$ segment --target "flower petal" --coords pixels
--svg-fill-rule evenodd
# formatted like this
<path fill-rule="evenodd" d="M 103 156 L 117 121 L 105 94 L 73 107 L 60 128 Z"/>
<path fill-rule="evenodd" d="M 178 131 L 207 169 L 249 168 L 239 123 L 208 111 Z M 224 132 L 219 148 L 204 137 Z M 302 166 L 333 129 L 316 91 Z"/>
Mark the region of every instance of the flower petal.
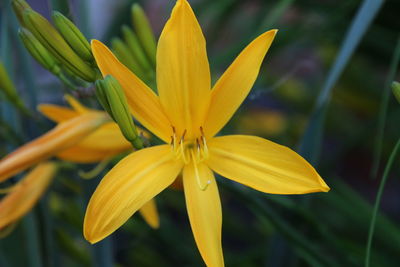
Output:
<path fill-rule="evenodd" d="M 128 149 L 132 147 L 130 143 L 125 139 L 120 130 L 118 125 L 113 122 L 105 124 L 100 127 L 95 131 L 89 135 L 78 144 L 83 147 L 100 150 L 105 150 L 109 149 L 116 150 L 124 150 Z"/>
<path fill-rule="evenodd" d="M 97 130 L 90 134 L 76 145 L 57 154 L 57 157 L 61 159 L 77 163 L 92 163 L 101 161 L 119 154 L 132 148 L 131 144 L 124 138 L 117 124 L 113 122 L 111 122 L 103 125 L 97 129 Z"/>
<path fill-rule="evenodd" d="M 29 172 L 27 176 L 17 184 L 9 194 L 0 201 L 0 229 L 3 228 L 16 221 L 29 212 L 43 194 L 54 176 L 56 171 L 56 164 L 47 162 L 39 165 Z"/>
<path fill-rule="evenodd" d="M 39 104 L 38 109 L 44 116 L 53 121 L 59 123 L 71 119 L 80 115 L 79 113 L 69 108 L 51 104 Z"/>
<path fill-rule="evenodd" d="M 158 213 L 156 203 L 154 199 L 151 200 L 142 206 L 139 211 L 145 220 L 151 227 L 155 229 L 159 228 L 159 224 L 160 225 Z"/>
<path fill-rule="evenodd" d="M 66 94 L 64 97 L 65 99 L 72 108 L 77 112 L 81 114 L 84 113 L 91 111 L 91 109 L 87 108 L 84 106 L 76 99 L 70 95 Z"/>
<path fill-rule="evenodd" d="M 169 145 L 163 145 L 144 149 L 133 153 L 122 160 L 103 178 L 90 200 L 86 212 L 84 223 L 84 235 L 87 240 L 92 243 L 96 243 L 111 234 L 135 213 L 139 209 L 159 193 L 173 182 L 182 169 L 183 163 L 176 160 Z"/>
<path fill-rule="evenodd" d="M 198 164 L 197 166 L 193 164 L 190 164 L 185 166 L 183 173 L 183 183 L 187 209 L 193 234 L 198 248 L 207 266 L 224 266 L 224 262 L 221 241 L 222 215 L 220 200 L 218 189 L 213 173 L 205 164 Z M 208 187 L 204 190 L 200 189 L 204 185 L 198 185 L 200 180 L 209 181 Z"/>
<path fill-rule="evenodd" d="M 172 134 L 172 127 L 162 108 L 159 100 L 152 90 L 145 85 L 141 80 L 119 61 L 107 47 L 99 41 L 93 39 L 91 45 L 94 56 L 103 76 L 111 75 L 117 79 L 123 88 L 132 114 L 141 124 L 164 141 L 169 142 Z"/>
<path fill-rule="evenodd" d="M 202 126 L 209 104 L 211 92 L 209 63 L 207 57 L 205 40 L 197 20 L 189 4 L 186 0 L 178 0 L 172 12 L 171 17 L 166 24 L 159 39 L 157 51 L 157 83 L 160 99 L 165 111 L 176 129 L 178 134 L 182 134 L 185 129 L 187 130 L 186 135 L 189 139 L 193 137 L 193 131 L 199 132 L 200 125 Z"/>
<path fill-rule="evenodd" d="M 220 78 L 213 88 L 209 110 L 205 122 L 204 129 L 206 137 L 211 137 L 220 131 L 223 126 L 227 123 L 249 93 L 257 77 L 264 58 L 276 34 L 277 30 L 271 30 L 254 39 L 240 54 Z"/>
<path fill-rule="evenodd" d="M 89 112 L 87 113 L 72 119 L 61 123 L 53 129 L 45 134 L 19 148 L 5 157 L 0 162 L 0 182 L 37 163 L 50 157 L 55 155 L 59 152 L 75 145 L 85 138 L 88 135 L 110 119 L 108 115 L 102 112 Z"/>
<path fill-rule="evenodd" d="M 225 177 L 253 188 L 266 193 L 281 194 L 302 194 L 314 192 L 326 192 L 330 190 L 323 180 L 315 170 L 308 162 L 295 152 L 290 149 L 259 137 L 239 135 L 233 135 L 213 138 L 208 143 L 210 151 L 210 156 L 207 163 L 212 170 Z"/>
<path fill-rule="evenodd" d="M 87 147 L 77 145 L 65 150 L 64 150 L 56 155 L 59 159 L 76 163 L 96 163 L 107 159 L 117 155 L 125 151 L 126 150 L 104 150 Z"/>

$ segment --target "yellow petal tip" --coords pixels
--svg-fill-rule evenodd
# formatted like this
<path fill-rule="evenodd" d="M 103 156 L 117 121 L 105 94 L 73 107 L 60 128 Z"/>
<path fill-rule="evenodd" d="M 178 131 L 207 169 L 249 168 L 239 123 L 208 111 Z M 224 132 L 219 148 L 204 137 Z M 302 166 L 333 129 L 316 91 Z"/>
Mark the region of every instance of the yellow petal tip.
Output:
<path fill-rule="evenodd" d="M 319 182 L 321 186 L 321 192 L 329 192 L 330 190 L 330 188 L 320 176 L 319 178 Z"/>

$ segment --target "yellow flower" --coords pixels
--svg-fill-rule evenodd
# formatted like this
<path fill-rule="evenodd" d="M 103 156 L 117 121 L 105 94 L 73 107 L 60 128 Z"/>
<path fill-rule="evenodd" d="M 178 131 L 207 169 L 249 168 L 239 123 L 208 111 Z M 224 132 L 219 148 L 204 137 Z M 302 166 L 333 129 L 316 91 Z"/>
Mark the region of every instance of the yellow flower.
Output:
<path fill-rule="evenodd" d="M 80 104 L 77 100 L 67 94 L 66 99 L 73 109 L 49 104 L 39 105 L 38 109 L 46 116 L 59 124 L 54 129 L 19 148 L 5 157 L 0 162 L 0 182 L 28 168 L 53 156 L 57 156 L 60 159 L 77 163 L 95 163 L 117 155 L 132 148 L 130 143 L 125 139 L 121 133 L 117 124 L 111 121 L 109 117 L 105 112 L 87 108 Z M 154 228 L 159 228 L 159 219 L 157 209 L 154 200 L 150 200 L 145 206 L 140 209 L 141 214 L 149 225 Z"/>
<path fill-rule="evenodd" d="M 183 173 L 183 183 L 187 209 L 194 237 L 202 257 L 208 266 L 224 266 L 221 242 L 222 215 L 219 194 L 213 171 L 225 177 L 263 192 L 278 194 L 300 194 L 323 191 L 329 191 L 328 187 L 312 166 L 296 153 L 288 148 L 258 137 L 238 135 L 213 137 L 225 125 L 248 94 L 258 74 L 262 61 L 274 38 L 276 30 L 269 31 L 261 35 L 248 45 L 211 89 L 209 66 L 206 51 L 206 45 L 201 29 L 191 8 L 186 0 L 178 0 L 158 42 L 157 55 L 157 95 L 115 58 L 108 48 L 98 41 L 92 41 L 92 49 L 97 63 L 103 75 L 112 74 L 124 88 L 133 115 L 148 129 L 168 144 L 156 146 L 134 152 L 118 163 L 102 180 L 92 197 L 87 208 L 84 224 L 84 237 L 92 243 L 98 242 L 113 232 L 135 213 L 144 204 L 174 182 L 179 173 Z"/>
<path fill-rule="evenodd" d="M 1 200 L 0 205 L 0 230 L 8 226 L 19 220 L 23 216 L 30 211 L 42 195 L 50 183 L 56 172 L 56 165 L 50 162 L 46 162 L 38 165 L 31 171 L 19 182 L 13 187 L 10 193 Z"/>
<path fill-rule="evenodd" d="M 17 149 L 0 160 L 0 182 L 4 181 L 10 177 L 32 166 L 57 154 L 77 144 L 86 137 L 105 123 L 110 121 L 109 116 L 103 112 L 88 112 L 79 116 L 73 117 L 60 123 L 50 131 L 26 144 Z"/>
<path fill-rule="evenodd" d="M 77 144 L 56 154 L 60 159 L 77 163 L 95 163 L 119 154 L 132 148 L 129 142 L 122 135 L 117 124 L 111 121 L 110 121 L 103 124 L 96 130 L 88 134 Z M 79 117 L 92 112 L 106 114 L 105 112 L 87 108 L 80 104 L 77 100 L 67 94 L 65 97 L 72 109 L 60 106 L 49 104 L 41 104 L 38 108 L 40 112 L 50 119 L 59 124 L 61 124 L 66 121 Z"/>

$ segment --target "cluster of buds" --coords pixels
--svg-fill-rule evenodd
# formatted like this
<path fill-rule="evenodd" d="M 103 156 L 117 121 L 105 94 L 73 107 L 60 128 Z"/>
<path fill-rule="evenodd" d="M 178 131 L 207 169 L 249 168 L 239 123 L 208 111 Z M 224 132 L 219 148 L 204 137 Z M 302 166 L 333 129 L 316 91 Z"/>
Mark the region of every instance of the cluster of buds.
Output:
<path fill-rule="evenodd" d="M 65 77 L 64 73 L 72 77 L 78 77 L 83 80 L 89 82 L 94 82 L 98 76 L 98 70 L 94 67 L 93 58 L 90 49 L 90 45 L 87 40 L 75 25 L 67 18 L 58 12 L 53 12 L 52 16 L 55 27 L 45 18 L 34 10 L 23 0 L 12 0 L 13 8 L 22 27 L 20 30 L 20 36 L 26 48 L 31 54 L 42 66 L 50 71 L 57 76 L 70 87 L 72 87 Z"/>
<path fill-rule="evenodd" d="M 19 34 L 24 45 L 37 62 L 56 76 L 66 85 L 70 88 L 75 89 L 74 81 L 84 81 L 96 84 L 96 95 L 100 103 L 119 126 L 125 138 L 137 149 L 144 147 L 142 141 L 138 134 L 128 107 L 123 90 L 116 79 L 111 76 L 101 80 L 99 71 L 93 57 L 90 44 L 86 38 L 73 22 L 59 12 L 53 10 L 52 19 L 54 25 L 41 15 L 35 11 L 23 0 L 12 0 L 12 6 L 21 25 Z M 131 9 L 133 29 L 125 25 L 122 29 L 123 39 L 117 38 L 112 39 L 112 45 L 117 57 L 139 77 L 150 85 L 155 85 L 156 42 L 148 19 L 143 10 L 138 4 L 133 4 Z M 71 82 L 71 78 L 76 79 Z"/>
<path fill-rule="evenodd" d="M 142 8 L 137 4 L 132 4 L 131 13 L 133 29 L 127 25 L 123 25 L 121 29 L 123 38 L 122 39 L 117 37 L 112 39 L 111 43 L 113 51 L 120 61 L 125 65 L 141 79 L 154 89 L 156 53 L 156 43 L 154 35 L 151 29 L 149 21 Z"/>

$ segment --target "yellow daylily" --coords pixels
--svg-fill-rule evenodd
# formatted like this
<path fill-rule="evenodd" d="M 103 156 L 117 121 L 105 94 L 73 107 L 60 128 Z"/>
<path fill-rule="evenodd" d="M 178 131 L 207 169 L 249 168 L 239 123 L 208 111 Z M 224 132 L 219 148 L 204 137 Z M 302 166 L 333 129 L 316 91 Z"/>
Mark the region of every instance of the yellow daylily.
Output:
<path fill-rule="evenodd" d="M 112 233 L 118 228 L 148 201 L 174 182 L 177 176 L 182 173 L 187 209 L 194 237 L 203 260 L 209 266 L 224 266 L 221 242 L 222 215 L 219 194 L 213 172 L 263 192 L 278 194 L 302 194 L 322 191 L 327 192 L 329 188 L 311 165 L 299 155 L 288 148 L 258 137 L 237 135 L 213 137 L 225 125 L 248 94 L 257 76 L 264 57 L 272 42 L 277 31 L 271 30 L 259 36 L 246 47 L 211 89 L 209 67 L 206 50 L 206 44 L 201 29 L 187 0 L 178 0 L 167 23 L 162 32 L 157 47 L 157 95 L 123 65 L 117 59 L 107 47 L 97 40 L 92 40 L 92 51 L 103 76 L 113 75 L 123 87 L 133 115 L 144 126 L 168 144 L 151 147 L 134 152 L 119 162 L 101 181 L 91 199 L 87 208 L 84 223 L 84 237 L 92 243 L 96 243 Z"/>
<path fill-rule="evenodd" d="M 103 112 L 89 112 L 80 116 L 69 119 L 59 124 L 50 131 L 26 144 L 17 149 L 0 160 L 0 182 L 4 181 L 10 177 L 32 166 L 57 154 L 64 150 L 74 146 L 105 123 L 110 121 L 109 116 Z"/>
<path fill-rule="evenodd" d="M 119 154 L 132 148 L 131 144 L 123 137 L 118 126 L 115 122 L 110 121 L 100 126 L 99 128 L 89 134 L 82 140 L 73 146 L 58 153 L 57 157 L 63 160 L 79 163 L 95 163 Z M 59 124 L 61 124 L 66 121 L 79 117 L 92 112 L 106 114 L 105 112 L 87 108 L 81 104 L 74 98 L 66 94 L 65 98 L 72 108 L 70 108 L 49 104 L 41 104 L 38 108 L 43 115 Z"/>
<path fill-rule="evenodd" d="M 0 230 L 12 224 L 17 221 L 27 213 L 29 212 L 39 199 L 47 188 L 55 174 L 56 170 L 56 163 L 46 162 L 40 164 L 27 174 L 22 180 L 12 187 L 11 192 L 0 201 Z"/>
<path fill-rule="evenodd" d="M 111 120 L 105 112 L 87 108 L 81 104 L 73 97 L 66 95 L 65 98 L 72 108 L 49 104 L 41 104 L 38 108 L 41 113 L 58 124 L 54 129 L 19 148 L 5 157 L 0 162 L 0 182 L 42 161 L 54 156 L 66 161 L 70 161 L 76 163 L 94 163 L 108 159 L 132 148 L 131 144 L 122 135 L 117 124 Z M 159 228 L 159 219 L 157 209 L 154 200 L 150 200 L 140 211 L 145 220 L 152 228 Z"/>

